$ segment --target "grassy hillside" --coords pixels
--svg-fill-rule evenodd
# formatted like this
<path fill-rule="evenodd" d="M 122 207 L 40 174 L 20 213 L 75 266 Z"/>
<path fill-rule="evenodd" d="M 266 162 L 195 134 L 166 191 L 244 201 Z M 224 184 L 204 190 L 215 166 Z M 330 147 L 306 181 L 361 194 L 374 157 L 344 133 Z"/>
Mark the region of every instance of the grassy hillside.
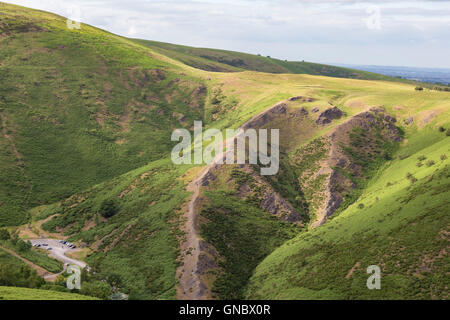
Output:
<path fill-rule="evenodd" d="M 160 53 L 193 67 L 208 71 L 225 72 L 236 72 L 246 70 L 270 73 L 285 73 L 302 74 L 321 75 L 333 77 L 361 79 L 380 80 L 403 81 L 399 79 L 369 72 L 358 70 L 321 64 L 307 62 L 287 61 L 263 56 L 224 50 L 203 48 L 198 48 L 147 40 L 135 39 L 131 40 L 144 45 Z"/>
<path fill-rule="evenodd" d="M 49 257 L 46 252 L 42 249 L 32 249 L 30 245 L 21 245 L 22 240 L 13 241 L 9 240 L 0 240 L 0 246 L 11 250 L 15 252 L 20 256 L 28 260 L 50 272 L 57 273 L 63 270 L 63 267 L 61 263 L 53 258 Z"/>
<path fill-rule="evenodd" d="M 67 28 L 65 19 L 51 14 L 0 3 L 0 80 L 2 84 L 0 90 L 0 178 L 3 186 L 0 190 L 0 225 L 16 225 L 27 221 L 26 210 L 34 206 L 54 202 L 93 185 L 124 173 L 169 154 L 172 144 L 170 135 L 174 127 L 190 127 L 194 119 L 201 119 L 205 92 L 199 79 L 182 74 L 180 68 L 155 57 L 149 50 L 124 39 L 85 25 L 79 30 Z"/>
<path fill-rule="evenodd" d="M 262 127 L 280 128 L 282 165 L 279 176 L 256 183 L 245 174 L 223 171 L 201 194 L 200 237 L 215 249 L 216 270 L 208 283 L 219 298 L 425 298 L 444 297 L 446 264 L 441 253 L 445 248 L 447 218 L 449 137 L 437 127 L 449 128 L 450 98 L 447 92 L 425 90 L 417 92 L 410 83 L 361 80 L 389 78 L 345 69 L 305 63 L 293 63 L 244 54 L 125 39 L 86 25 L 79 30 L 67 29 L 64 17 L 0 3 L 0 182 L 0 226 L 25 224 L 33 216 L 32 227 L 40 223 L 45 231 L 88 246 L 86 261 L 95 271 L 96 281 L 104 280 L 135 299 L 174 299 L 177 289 L 176 269 L 181 265 L 180 244 L 186 235 L 180 230 L 191 193 L 185 189 L 202 168 L 192 165 L 175 166 L 170 160 L 171 134 L 176 127 L 191 129 L 194 120 L 203 120 L 205 126 L 220 129 L 237 128 L 257 114 L 282 101 L 299 96 L 303 97 L 288 104 L 288 112 Z M 310 146 L 312 161 L 321 158 L 317 141 L 359 113 L 374 106 L 383 107 L 405 133 L 405 143 L 391 148 L 373 148 L 374 156 L 356 154 L 360 163 L 370 165 L 372 169 L 358 185 L 357 195 L 345 203 L 345 210 L 317 229 L 307 230 L 313 215 L 316 182 L 305 187 L 302 178 L 305 168 L 314 169 L 314 162 L 295 157 Z M 299 215 L 297 224 L 283 220 L 283 214 L 273 214 L 261 203 L 267 191 L 280 194 Z M 366 264 L 380 264 L 386 277 L 382 285 L 388 291 L 368 292 L 365 288 Z M 325 125 L 316 124 L 317 117 L 333 104 L 346 114 Z M 367 142 L 358 135 L 347 147 Z M 416 160 L 422 153 L 427 160 Z"/>
<path fill-rule="evenodd" d="M 46 290 L 23 288 L 15 287 L 6 287 L 0 286 L 0 300 L 98 300 L 97 298 L 76 294 L 68 293 Z"/>
<path fill-rule="evenodd" d="M 402 156 L 387 164 L 354 204 L 323 226 L 298 236 L 277 249 L 256 268 L 246 294 L 247 298 L 256 299 L 428 299 L 448 299 L 448 235 L 450 222 L 448 213 L 450 184 L 449 137 L 437 130 L 428 129 L 410 136 L 407 144 L 399 151 Z M 368 276 L 365 269 L 370 265 L 379 265 L 382 271 L 381 290 L 369 290 L 365 287 Z"/>

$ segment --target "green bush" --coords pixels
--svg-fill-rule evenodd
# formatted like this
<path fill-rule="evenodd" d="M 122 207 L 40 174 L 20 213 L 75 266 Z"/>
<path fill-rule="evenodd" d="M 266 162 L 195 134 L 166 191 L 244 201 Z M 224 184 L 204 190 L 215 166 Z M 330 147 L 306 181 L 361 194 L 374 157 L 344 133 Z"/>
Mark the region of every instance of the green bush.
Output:
<path fill-rule="evenodd" d="M 447 159 L 447 158 L 446 154 L 442 154 L 440 157 L 441 160 L 443 161 Z"/>
<path fill-rule="evenodd" d="M 81 285 L 80 294 L 91 296 L 106 300 L 110 297 L 112 293 L 112 289 L 111 288 L 106 282 L 98 281 L 91 281 L 93 282 L 82 283 Z"/>
<path fill-rule="evenodd" d="M 9 232 L 5 229 L 0 229 L 0 240 L 9 240 L 10 238 L 10 236 Z"/>
<path fill-rule="evenodd" d="M 22 252 L 29 251 L 31 249 L 31 245 L 28 241 L 18 240 L 17 244 L 18 251 Z"/>
<path fill-rule="evenodd" d="M 423 89 L 423 87 L 418 86 L 414 89 L 417 91 L 422 91 Z"/>
<path fill-rule="evenodd" d="M 103 217 L 108 218 L 113 216 L 118 212 L 119 208 L 118 204 L 115 200 L 109 199 L 111 200 L 107 200 L 103 201 L 100 207 L 99 212 Z"/>
<path fill-rule="evenodd" d="M 420 161 L 426 160 L 426 157 L 423 155 L 419 156 L 417 159 Z"/>
<path fill-rule="evenodd" d="M 428 160 L 430 161 L 427 161 L 426 165 L 429 167 L 433 166 L 435 163 L 433 160 Z"/>

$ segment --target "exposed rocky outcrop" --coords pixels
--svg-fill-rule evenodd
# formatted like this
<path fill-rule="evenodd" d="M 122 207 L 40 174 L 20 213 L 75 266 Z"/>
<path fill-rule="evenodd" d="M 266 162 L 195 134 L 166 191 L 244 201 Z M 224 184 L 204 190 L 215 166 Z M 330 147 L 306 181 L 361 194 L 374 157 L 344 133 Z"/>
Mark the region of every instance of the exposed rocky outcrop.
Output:
<path fill-rule="evenodd" d="M 278 217 L 282 220 L 294 223 L 300 221 L 300 214 L 293 208 L 291 204 L 284 199 L 270 188 L 270 190 L 264 194 L 263 198 L 261 202 L 261 207 L 266 211 Z"/>
<path fill-rule="evenodd" d="M 315 101 L 314 100 L 313 98 L 309 97 L 300 96 L 297 96 L 289 98 L 289 101 L 293 102 L 294 101 L 311 102 Z"/>
<path fill-rule="evenodd" d="M 344 114 L 340 109 L 335 106 L 333 107 L 328 109 L 321 113 L 316 121 L 316 124 L 320 125 L 324 125 L 329 123 L 333 120 L 341 118 Z"/>
<path fill-rule="evenodd" d="M 406 119 L 405 118 L 404 123 L 407 125 L 409 125 L 413 123 L 414 121 L 413 117 L 410 117 Z"/>
<path fill-rule="evenodd" d="M 246 130 L 247 129 L 253 128 L 253 129 L 262 127 L 263 126 L 280 115 L 285 115 L 287 111 L 287 104 L 285 103 L 280 103 L 271 108 L 265 112 L 258 115 L 252 118 L 252 119 L 242 126 L 242 129 Z"/>
<path fill-rule="evenodd" d="M 382 108 L 374 107 L 368 111 L 358 114 L 342 124 L 333 129 L 327 136 L 329 146 L 328 150 L 328 154 L 325 160 L 321 162 L 319 172 L 328 175 L 324 185 L 324 195 L 316 221 L 311 225 L 314 227 L 321 225 L 339 208 L 347 194 L 356 187 L 354 183 L 349 177 L 362 177 L 365 168 L 361 165 L 361 161 L 365 161 L 370 162 L 373 157 L 387 157 L 384 152 L 381 145 L 385 142 L 391 143 L 401 141 L 401 133 L 395 125 L 396 119 L 386 113 Z M 357 155 L 358 162 L 352 157 L 352 153 Z M 380 137 L 383 141 L 379 141 Z"/>

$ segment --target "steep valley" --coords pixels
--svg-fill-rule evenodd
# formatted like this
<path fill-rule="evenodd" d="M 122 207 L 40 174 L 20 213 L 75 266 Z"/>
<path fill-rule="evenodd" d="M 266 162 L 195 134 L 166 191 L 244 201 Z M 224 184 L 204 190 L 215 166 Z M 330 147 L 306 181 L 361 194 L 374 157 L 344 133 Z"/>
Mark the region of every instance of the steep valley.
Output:
<path fill-rule="evenodd" d="M 448 299 L 449 202 L 450 98 L 448 91 L 415 90 L 416 83 L 351 70 L 306 63 L 287 63 L 235 52 L 193 48 L 126 38 L 83 24 L 81 29 L 68 29 L 64 17 L 0 2 L 0 228 L 8 231 L 11 239 L 0 239 L 0 245 L 26 258 L 51 273 L 62 272 L 62 266 L 39 249 L 24 247 L 21 241 L 43 236 L 73 242 L 81 249 L 76 259 L 84 260 L 93 271 L 82 278 L 105 289 L 99 298 L 108 298 L 110 294 L 125 294 L 131 299 Z M 193 132 L 194 121 L 202 121 L 205 129 L 280 129 L 280 170 L 275 176 L 261 176 L 261 165 L 191 164 L 176 165 L 171 161 L 172 131 L 181 128 Z M 68 274 L 51 285 L 32 275 L 6 283 L 8 272 L 0 273 L 0 286 L 40 288 L 54 294 Z M 380 265 L 383 276 L 383 291 L 366 289 L 367 266 Z M 0 267 L 6 271 L 10 265 L 28 270 L 0 247 Z M 8 294 L 38 294 L 19 290 Z"/>

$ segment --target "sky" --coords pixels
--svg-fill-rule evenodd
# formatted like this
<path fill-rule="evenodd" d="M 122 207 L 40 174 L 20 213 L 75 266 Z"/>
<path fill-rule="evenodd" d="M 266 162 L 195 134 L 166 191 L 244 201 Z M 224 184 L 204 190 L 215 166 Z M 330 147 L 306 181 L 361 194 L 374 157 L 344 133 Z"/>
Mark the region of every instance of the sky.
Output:
<path fill-rule="evenodd" d="M 399 0 L 395 1 L 381 0 L 356 1 L 352 0 L 167 0 L 37 0 L 5 0 L 7 2 L 53 12 L 124 36 L 193 46 L 224 49 L 257 54 L 295 61 L 303 60 L 312 62 L 363 65 L 409 66 L 422 67 L 450 68 L 450 0 Z"/>

